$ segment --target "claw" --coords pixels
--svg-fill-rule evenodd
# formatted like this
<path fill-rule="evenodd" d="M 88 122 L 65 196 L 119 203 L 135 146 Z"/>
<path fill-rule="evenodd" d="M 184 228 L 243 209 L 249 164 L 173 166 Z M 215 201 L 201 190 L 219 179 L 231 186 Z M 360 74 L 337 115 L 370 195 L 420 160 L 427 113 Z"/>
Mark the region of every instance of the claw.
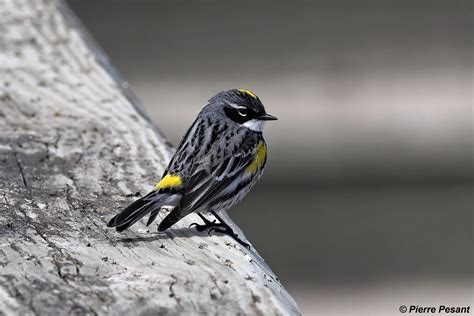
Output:
<path fill-rule="evenodd" d="M 200 232 L 204 231 L 205 229 L 210 228 L 217 225 L 221 225 L 220 224 L 216 224 L 216 220 L 213 220 L 212 222 L 203 216 L 202 214 L 198 213 L 198 216 L 203 220 L 204 224 L 201 225 L 197 223 L 193 223 L 189 225 L 189 229 L 190 228 L 195 226 L 197 231 Z"/>
<path fill-rule="evenodd" d="M 247 243 L 246 243 L 239 239 L 240 240 L 237 240 L 240 244 L 249 250 L 251 249 L 250 245 Z"/>
<path fill-rule="evenodd" d="M 213 232 L 223 233 L 221 234 L 227 235 L 231 237 L 241 245 L 245 247 L 250 250 L 250 245 L 241 240 L 233 231 L 215 212 L 210 212 L 217 218 L 211 222 L 205 217 L 199 213 L 196 214 L 203 220 L 204 224 L 202 225 L 195 223 L 190 224 L 189 227 L 190 228 L 195 226 L 197 231 L 200 232 L 205 231 L 203 230 L 208 229 L 208 234 L 210 237 Z M 216 220 L 219 220 L 219 223 L 216 223 Z"/>
<path fill-rule="evenodd" d="M 214 227 L 212 228 L 210 228 L 208 232 L 208 233 L 210 237 L 212 232 L 218 232 L 227 235 L 231 237 L 241 245 L 248 249 L 249 250 L 251 249 L 249 244 L 241 240 L 238 236 L 238 234 L 235 234 L 232 230 L 226 229 L 221 229 Z"/>
<path fill-rule="evenodd" d="M 190 229 L 191 227 L 195 226 L 197 231 L 200 232 L 204 231 L 206 229 L 207 225 L 200 225 L 196 223 L 191 223 L 189 226 Z"/>

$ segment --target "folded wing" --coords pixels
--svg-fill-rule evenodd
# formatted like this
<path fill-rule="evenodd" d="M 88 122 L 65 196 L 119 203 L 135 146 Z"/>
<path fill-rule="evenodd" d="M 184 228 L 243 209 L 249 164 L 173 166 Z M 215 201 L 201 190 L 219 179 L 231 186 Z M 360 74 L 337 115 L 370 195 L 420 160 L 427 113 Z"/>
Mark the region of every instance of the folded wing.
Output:
<path fill-rule="evenodd" d="M 228 191 L 234 181 L 244 176 L 245 168 L 253 162 L 256 154 L 256 146 L 248 143 L 240 150 L 234 153 L 209 168 L 200 168 L 199 164 L 195 167 L 193 172 L 186 184 L 179 204 L 160 224 L 158 230 L 161 231 L 165 230 L 184 217 L 192 212 L 205 209 L 209 203 L 217 201 L 224 195 L 228 194 Z"/>

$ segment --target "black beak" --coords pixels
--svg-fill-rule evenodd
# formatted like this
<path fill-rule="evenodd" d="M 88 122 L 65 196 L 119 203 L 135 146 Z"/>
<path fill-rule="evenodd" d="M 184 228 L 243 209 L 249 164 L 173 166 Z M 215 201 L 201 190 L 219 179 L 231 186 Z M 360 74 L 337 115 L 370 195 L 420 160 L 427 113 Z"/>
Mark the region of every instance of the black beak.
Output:
<path fill-rule="evenodd" d="M 266 113 L 256 118 L 259 120 L 266 121 L 274 120 L 276 120 L 278 119 L 274 116 Z"/>

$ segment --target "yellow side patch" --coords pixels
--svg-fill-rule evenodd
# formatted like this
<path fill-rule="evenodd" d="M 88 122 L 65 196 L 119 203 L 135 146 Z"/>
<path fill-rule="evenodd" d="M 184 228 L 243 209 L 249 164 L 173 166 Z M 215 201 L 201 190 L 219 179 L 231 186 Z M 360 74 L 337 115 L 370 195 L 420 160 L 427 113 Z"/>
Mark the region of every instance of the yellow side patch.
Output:
<path fill-rule="evenodd" d="M 257 148 L 257 151 L 253 161 L 244 169 L 248 173 L 252 173 L 256 172 L 256 170 L 262 166 L 265 161 L 267 153 L 267 149 L 265 144 L 264 142 L 260 142 Z"/>
<path fill-rule="evenodd" d="M 181 186 L 182 182 L 181 177 L 178 175 L 174 175 L 168 174 L 160 180 L 156 185 L 154 189 L 155 190 L 167 188 L 175 188 Z"/>
<path fill-rule="evenodd" d="M 244 93 L 250 96 L 255 99 L 257 99 L 257 97 L 252 91 L 245 89 L 241 88 L 240 90 L 239 88 L 239 91 Z"/>

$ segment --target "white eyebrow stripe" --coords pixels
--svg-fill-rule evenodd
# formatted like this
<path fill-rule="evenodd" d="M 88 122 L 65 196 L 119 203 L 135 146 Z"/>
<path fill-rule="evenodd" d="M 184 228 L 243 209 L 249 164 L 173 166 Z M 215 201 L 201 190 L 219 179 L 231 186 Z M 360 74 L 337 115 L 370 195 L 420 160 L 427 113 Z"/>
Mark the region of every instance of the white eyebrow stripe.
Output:
<path fill-rule="evenodd" d="M 241 109 L 246 108 L 245 106 L 241 106 L 234 103 L 229 103 L 227 104 L 236 109 Z"/>

